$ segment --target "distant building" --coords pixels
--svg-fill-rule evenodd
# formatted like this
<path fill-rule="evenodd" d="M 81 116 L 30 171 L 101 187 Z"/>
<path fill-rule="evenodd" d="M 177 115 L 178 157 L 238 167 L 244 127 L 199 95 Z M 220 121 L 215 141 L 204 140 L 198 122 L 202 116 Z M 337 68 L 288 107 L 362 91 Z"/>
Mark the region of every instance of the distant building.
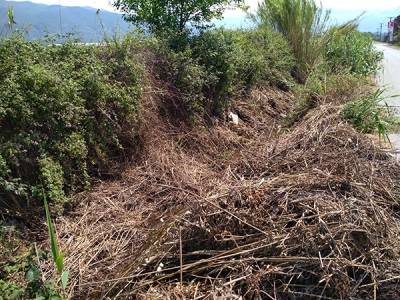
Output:
<path fill-rule="evenodd" d="M 394 24 L 394 37 L 395 41 L 396 41 L 400 42 L 400 17 L 399 15 L 396 19 L 395 17 Z"/>

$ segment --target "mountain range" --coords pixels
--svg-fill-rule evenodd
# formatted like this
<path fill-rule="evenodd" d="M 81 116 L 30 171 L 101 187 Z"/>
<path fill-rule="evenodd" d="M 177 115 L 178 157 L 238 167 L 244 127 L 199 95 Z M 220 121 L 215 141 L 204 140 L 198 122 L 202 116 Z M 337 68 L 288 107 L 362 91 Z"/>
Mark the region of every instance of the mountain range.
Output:
<path fill-rule="evenodd" d="M 97 11 L 97 9 L 88 7 L 72 7 L 40 4 L 29 2 L 17 2 L 0 0 L 0 34 L 5 34 L 8 30 L 7 21 L 8 23 L 7 12 L 9 7 L 13 7 L 15 24 L 14 30 L 24 31 L 27 38 L 32 39 L 42 38 L 46 35 L 51 34 L 72 34 L 83 42 L 95 42 L 102 39 L 106 33 L 109 36 L 118 33 L 125 33 L 129 30 L 130 25 L 124 21 L 121 14 L 104 11 Z"/>
<path fill-rule="evenodd" d="M 89 7 L 73 7 L 39 4 L 26 1 L 26 2 L 0 0 L 0 36 L 9 33 L 7 22 L 7 8 L 12 7 L 14 11 L 14 18 L 16 23 L 14 30 L 18 29 L 24 31 L 27 38 L 32 39 L 41 38 L 48 34 L 66 34 L 71 33 L 83 42 L 96 42 L 104 38 L 105 34 L 111 36 L 117 33 L 125 34 L 132 26 L 124 21 L 121 14 L 105 11 L 98 11 L 97 9 Z M 387 28 L 388 17 L 394 17 L 400 15 L 400 7 L 396 9 L 367 12 L 363 14 L 363 10 L 344 11 L 346 10 L 332 10 L 332 22 L 339 24 L 350 20 L 362 15 L 359 27 L 361 31 L 370 32 L 376 32 L 380 30 L 380 24 L 382 24 L 384 33 Z M 245 19 L 245 14 L 227 17 L 224 20 L 216 22 L 217 26 L 225 26 L 230 28 L 245 27 L 251 26 Z"/>

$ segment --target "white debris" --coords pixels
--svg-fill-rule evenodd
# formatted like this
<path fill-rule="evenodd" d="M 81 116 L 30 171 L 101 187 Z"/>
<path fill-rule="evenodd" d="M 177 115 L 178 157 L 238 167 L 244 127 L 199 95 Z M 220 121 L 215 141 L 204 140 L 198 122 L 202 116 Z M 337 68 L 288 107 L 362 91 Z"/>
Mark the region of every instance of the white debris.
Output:
<path fill-rule="evenodd" d="M 161 262 L 157 268 L 157 272 L 161 272 L 163 270 L 164 264 L 162 263 Z"/>
<path fill-rule="evenodd" d="M 153 257 L 145 258 L 145 263 L 146 265 L 149 264 L 157 258 L 156 256 L 151 256 Z"/>
<path fill-rule="evenodd" d="M 239 125 L 239 116 L 236 114 L 232 112 L 229 113 L 229 118 L 231 122 L 235 125 Z"/>

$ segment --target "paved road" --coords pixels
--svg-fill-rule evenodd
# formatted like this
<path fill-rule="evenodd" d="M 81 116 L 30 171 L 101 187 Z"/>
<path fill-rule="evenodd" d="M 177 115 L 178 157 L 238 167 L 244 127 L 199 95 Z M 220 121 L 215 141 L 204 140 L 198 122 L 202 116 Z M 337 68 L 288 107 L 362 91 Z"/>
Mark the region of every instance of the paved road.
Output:
<path fill-rule="evenodd" d="M 394 111 L 400 116 L 400 48 L 399 48 L 385 44 L 380 43 L 376 44 L 376 48 L 384 53 L 383 67 L 379 74 L 378 79 L 379 84 L 385 89 L 384 95 L 385 97 L 385 101 L 389 106 L 393 106 Z M 391 142 L 396 149 L 400 149 L 400 133 L 390 135 Z"/>

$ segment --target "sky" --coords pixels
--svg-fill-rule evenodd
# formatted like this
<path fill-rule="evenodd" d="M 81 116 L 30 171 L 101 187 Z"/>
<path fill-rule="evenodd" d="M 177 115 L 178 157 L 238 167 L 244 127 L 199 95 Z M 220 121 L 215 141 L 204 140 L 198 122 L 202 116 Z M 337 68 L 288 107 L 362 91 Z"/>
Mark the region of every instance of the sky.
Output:
<path fill-rule="evenodd" d="M 400 16 L 400 0 L 315 0 L 316 2 L 321 3 L 324 8 L 328 9 L 332 9 L 331 21 L 335 24 L 341 24 L 358 17 L 363 14 L 359 22 L 359 30 L 364 31 L 375 32 L 380 23 L 386 24 L 389 16 L 385 15 L 387 10 L 397 9 Z M 10 0 L 13 1 L 28 1 L 47 4 L 60 4 L 66 6 L 85 6 L 97 8 L 110 11 L 116 11 L 111 4 L 114 0 Z M 236 10 L 227 10 L 224 15 L 224 19 L 216 23 L 219 26 L 224 26 L 228 28 L 244 27 L 251 26 L 251 22 L 246 18 L 246 14 L 237 8 Z M 262 0 L 245 0 L 246 5 L 250 6 L 250 11 L 254 12 L 259 4 Z"/>
<path fill-rule="evenodd" d="M 326 8 L 336 9 L 341 10 L 364 10 L 366 11 L 383 10 L 400 7 L 400 0 L 322 0 L 322 5 Z M 48 4 L 59 4 L 69 6 L 88 6 L 103 9 L 110 10 L 114 10 L 111 4 L 111 0 L 31 0 L 31 2 L 43 3 Z M 257 3 L 261 0 L 246 0 L 246 4 L 250 6 L 253 10 L 257 7 Z M 239 14 L 239 12 L 229 12 L 229 14 Z M 23 0 L 16 0 L 19 1 L 25 1 Z"/>

